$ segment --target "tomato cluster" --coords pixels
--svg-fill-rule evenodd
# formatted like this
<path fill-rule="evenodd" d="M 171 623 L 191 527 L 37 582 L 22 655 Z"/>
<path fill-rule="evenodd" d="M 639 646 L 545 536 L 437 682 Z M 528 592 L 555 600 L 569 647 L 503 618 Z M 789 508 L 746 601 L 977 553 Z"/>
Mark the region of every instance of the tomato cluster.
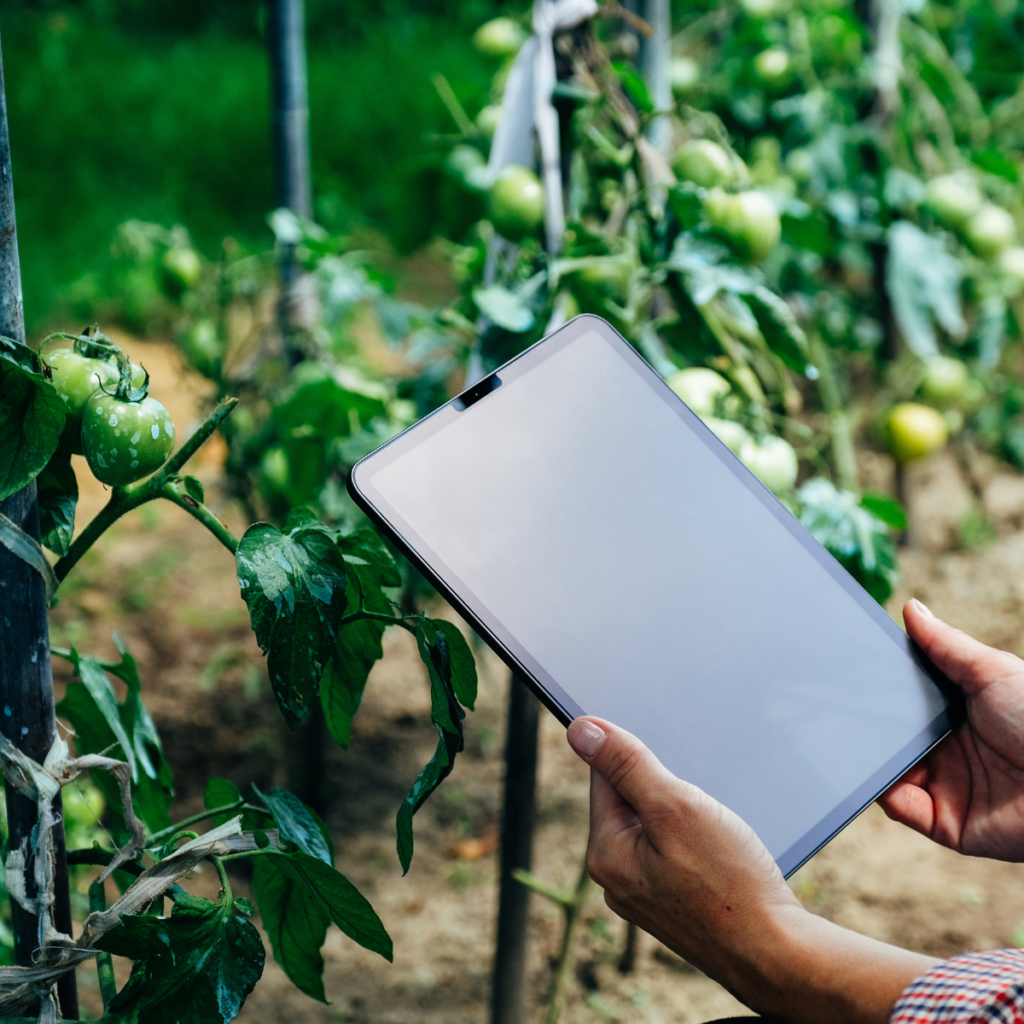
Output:
<path fill-rule="evenodd" d="M 111 486 L 125 486 L 151 474 L 166 462 L 174 447 L 175 429 L 173 421 L 163 404 L 148 396 L 149 373 L 128 358 L 107 336 L 92 329 L 73 340 L 73 347 L 51 349 L 42 356 L 51 373 L 51 382 L 66 406 L 64 442 L 73 453 L 84 454 L 95 478 Z"/>

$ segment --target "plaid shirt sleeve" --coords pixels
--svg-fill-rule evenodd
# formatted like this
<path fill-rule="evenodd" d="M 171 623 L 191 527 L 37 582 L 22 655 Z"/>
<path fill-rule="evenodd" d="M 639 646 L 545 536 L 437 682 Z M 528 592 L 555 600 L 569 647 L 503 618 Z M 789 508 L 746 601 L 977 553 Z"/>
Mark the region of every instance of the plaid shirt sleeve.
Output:
<path fill-rule="evenodd" d="M 897 1001 L 889 1024 L 1013 1024 L 1024 1024 L 1024 949 L 968 953 L 943 962 L 912 982 Z"/>

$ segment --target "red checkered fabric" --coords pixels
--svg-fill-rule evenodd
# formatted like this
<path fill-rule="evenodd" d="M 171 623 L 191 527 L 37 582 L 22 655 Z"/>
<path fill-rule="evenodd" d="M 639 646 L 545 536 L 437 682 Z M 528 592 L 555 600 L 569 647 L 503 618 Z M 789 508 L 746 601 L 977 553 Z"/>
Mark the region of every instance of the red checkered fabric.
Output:
<path fill-rule="evenodd" d="M 899 998 L 889 1024 L 1011 1024 L 1024 1024 L 1024 948 L 970 953 L 953 958 L 938 965 L 911 983 Z"/>

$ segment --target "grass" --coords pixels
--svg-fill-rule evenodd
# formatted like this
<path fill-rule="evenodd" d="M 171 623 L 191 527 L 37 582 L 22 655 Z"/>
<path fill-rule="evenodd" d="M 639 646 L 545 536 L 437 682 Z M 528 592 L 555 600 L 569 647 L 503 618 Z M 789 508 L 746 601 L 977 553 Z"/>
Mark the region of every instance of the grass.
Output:
<path fill-rule="evenodd" d="M 105 260 L 114 228 L 128 217 L 187 226 L 201 250 L 213 256 L 222 237 L 231 235 L 252 246 L 270 241 L 264 218 L 274 204 L 267 59 L 259 33 L 207 24 L 192 31 L 141 29 L 90 12 L 94 9 L 57 3 L 44 12 L 15 6 L 0 14 L 26 313 L 30 331 L 37 332 L 61 315 L 61 290 Z M 319 4 L 308 55 L 313 175 L 319 215 L 335 229 L 366 222 L 401 240 L 409 210 L 408 177 L 433 135 L 454 129 L 429 80 L 435 71 L 445 74 L 472 115 L 484 103 L 495 65 L 471 49 L 466 11 L 409 12 L 404 4 L 366 24 L 359 34 L 323 30 L 332 21 L 329 5 Z M 476 3 L 469 14 L 483 21 L 499 5 Z"/>

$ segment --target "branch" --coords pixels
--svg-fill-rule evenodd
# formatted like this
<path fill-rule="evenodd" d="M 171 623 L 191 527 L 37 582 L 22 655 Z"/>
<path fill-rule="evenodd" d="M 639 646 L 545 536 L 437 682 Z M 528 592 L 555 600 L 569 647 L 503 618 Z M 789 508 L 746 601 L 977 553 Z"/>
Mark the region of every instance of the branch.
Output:
<path fill-rule="evenodd" d="M 186 510 L 206 526 L 234 553 L 237 542 L 227 529 L 210 513 L 197 503 L 194 509 L 176 494 L 164 493 L 165 488 L 237 404 L 238 398 L 229 398 L 220 403 L 201 425 L 156 473 L 146 479 L 127 486 L 114 488 L 109 501 L 73 543 L 67 554 L 54 565 L 54 572 L 60 582 L 103 533 L 124 514 L 158 497 L 165 497 Z M 201 508 L 206 516 L 196 514 Z"/>

